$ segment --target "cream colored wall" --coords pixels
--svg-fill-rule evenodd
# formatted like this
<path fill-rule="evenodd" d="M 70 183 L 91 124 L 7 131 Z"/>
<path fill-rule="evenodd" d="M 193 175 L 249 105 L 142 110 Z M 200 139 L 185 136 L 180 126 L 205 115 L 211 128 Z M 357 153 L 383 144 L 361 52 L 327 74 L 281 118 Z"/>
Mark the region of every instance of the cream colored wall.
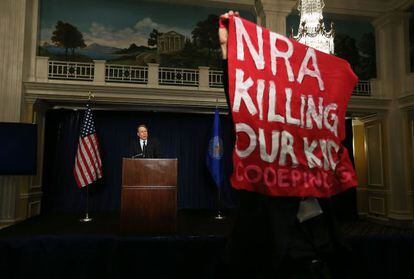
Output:
<path fill-rule="evenodd" d="M 390 195 L 390 188 L 386 171 L 389 165 L 385 146 L 384 137 L 387 133 L 387 129 L 384 125 L 380 116 L 375 116 L 364 119 L 364 128 L 366 167 L 366 191 L 367 197 L 366 201 L 367 211 L 369 216 L 383 219 L 387 218 L 388 207 Z"/>
<path fill-rule="evenodd" d="M 362 122 L 357 120 L 353 120 L 353 140 L 354 156 L 355 168 L 357 175 L 358 180 L 357 195 L 357 201 L 358 211 L 360 215 L 364 215 L 368 214 L 367 191 L 366 193 L 367 181 L 367 170 L 366 161 L 365 138 L 365 133 L 364 126 Z"/>
<path fill-rule="evenodd" d="M 38 0 L 1 0 L 0 5 L 0 122 L 16 122 L 39 123 L 39 139 L 38 176 L 0 176 L 0 227 L 26 218 L 38 214 L 40 209 L 41 187 L 41 164 L 43 144 L 42 114 L 38 114 L 43 110 L 38 110 L 40 106 L 33 101 L 27 100 L 24 96 L 24 82 L 34 78 L 37 31 Z"/>
<path fill-rule="evenodd" d="M 0 2 L 0 121 L 5 122 L 21 122 L 23 97 L 22 94 L 24 39 L 26 0 L 4 0 Z M 0 176 L 0 226 L 6 224 L 15 222 L 17 220 L 16 213 L 16 197 L 21 178 L 14 176 Z"/>
<path fill-rule="evenodd" d="M 405 139 L 407 143 L 406 162 L 407 160 L 406 169 L 408 174 L 407 178 L 408 192 L 408 197 L 412 205 L 414 202 L 414 149 L 414 110 L 411 110 L 411 111 L 407 113 L 407 133 Z"/>
<path fill-rule="evenodd" d="M 0 2 L 0 93 L 0 121 L 17 122 L 21 121 L 22 93 L 23 69 L 24 36 L 25 20 L 25 0 L 4 0 Z"/>
<path fill-rule="evenodd" d="M 371 117 L 361 118 L 354 127 L 355 159 L 359 185 L 358 192 L 358 207 L 360 212 L 377 218 L 413 221 L 414 217 L 412 206 L 414 202 L 411 175 L 413 171 L 408 157 L 413 141 L 411 136 L 410 123 L 407 119 L 406 112 L 414 108 L 414 74 L 406 72 L 407 53 L 407 14 L 402 11 L 408 7 L 398 4 L 403 1 L 382 1 L 370 0 L 361 2 L 355 0 L 343 2 L 339 1 L 327 1 L 326 11 L 342 14 L 363 15 L 372 18 L 376 29 L 378 78 L 373 82 L 373 93 L 371 97 L 352 97 L 349 112 L 370 115 L 376 113 L 375 119 Z M 47 82 L 47 76 L 37 76 L 41 59 L 36 60 L 36 44 L 38 28 L 39 0 L 0 0 L 0 121 L 31 122 L 39 124 L 39 140 L 38 177 L 0 177 L 0 225 L 9 224 L 36 214 L 40 207 L 41 195 L 41 171 L 42 163 L 44 115 L 47 108 L 44 99 L 59 101 L 56 96 L 59 92 L 82 101 L 85 84 L 74 82 L 70 84 Z M 227 7 L 250 7 L 258 13 L 258 23 L 282 34 L 286 31 L 286 17 L 296 6 L 296 1 L 250 0 L 237 1 L 223 0 L 202 1 L 202 5 L 223 5 Z M 128 105 L 149 90 L 142 88 L 130 88 L 126 85 L 117 86 L 121 93 L 113 93 L 112 89 L 94 81 L 93 85 L 100 93 L 103 101 L 110 103 L 128 95 L 133 97 L 118 105 Z M 199 106 L 202 99 L 207 103 L 214 103 L 218 92 L 202 92 L 205 96 L 192 97 L 168 94 L 168 100 L 189 105 Z M 383 175 L 383 186 L 374 185 L 368 181 L 379 174 Z M 366 151 L 376 149 L 380 150 L 377 155 L 368 157 Z M 375 164 L 380 151 L 382 155 L 382 165 Z M 158 98 L 162 98 L 162 90 L 157 90 Z M 129 94 L 121 94 L 123 89 Z"/>
<path fill-rule="evenodd" d="M 410 170 L 406 168 L 408 163 L 406 154 L 410 148 L 406 139 L 408 131 L 407 112 L 414 105 L 408 101 L 408 95 L 414 93 L 407 86 L 410 75 L 407 71 L 409 58 L 408 53 L 408 13 L 398 9 L 384 14 L 372 21 L 376 31 L 377 67 L 378 77 L 376 83 L 378 90 L 374 96 L 380 98 L 387 98 L 391 100 L 386 112 L 379 115 L 376 126 L 381 128 L 381 138 L 383 162 L 383 178 L 382 185 L 371 185 L 368 195 L 368 205 L 372 208 L 384 208 L 379 212 L 373 209 L 371 215 L 375 217 L 381 216 L 383 218 L 399 222 L 412 221 L 414 217 L 413 208 L 413 201 L 409 197 L 410 187 L 409 183 Z M 366 146 L 376 148 L 377 138 L 366 139 Z M 375 158 L 367 157 L 368 167 Z M 368 178 L 371 173 L 368 168 Z M 371 165 L 376 165 L 374 161 Z"/>
<path fill-rule="evenodd" d="M 355 161 L 359 184 L 358 193 L 358 209 L 361 215 L 366 215 L 371 218 L 400 223 L 412 222 L 414 216 L 412 207 L 413 203 L 412 171 L 413 167 L 412 146 L 413 142 L 412 133 L 406 110 L 399 110 L 401 123 L 391 123 L 393 117 L 387 112 L 360 118 L 353 127 L 354 133 Z M 401 153 L 397 156 L 392 153 L 396 150 Z"/>

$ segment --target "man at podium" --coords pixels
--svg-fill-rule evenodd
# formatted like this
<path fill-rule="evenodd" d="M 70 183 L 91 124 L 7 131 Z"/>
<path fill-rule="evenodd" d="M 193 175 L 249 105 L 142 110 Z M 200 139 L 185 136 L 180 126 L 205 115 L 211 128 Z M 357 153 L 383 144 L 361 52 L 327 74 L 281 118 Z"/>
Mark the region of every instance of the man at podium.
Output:
<path fill-rule="evenodd" d="M 157 158 L 161 157 L 159 145 L 158 141 L 155 139 L 149 139 L 148 134 L 148 129 L 146 125 L 144 124 L 140 124 L 137 128 L 137 139 L 135 144 L 134 145 L 134 154 L 133 158 Z"/>

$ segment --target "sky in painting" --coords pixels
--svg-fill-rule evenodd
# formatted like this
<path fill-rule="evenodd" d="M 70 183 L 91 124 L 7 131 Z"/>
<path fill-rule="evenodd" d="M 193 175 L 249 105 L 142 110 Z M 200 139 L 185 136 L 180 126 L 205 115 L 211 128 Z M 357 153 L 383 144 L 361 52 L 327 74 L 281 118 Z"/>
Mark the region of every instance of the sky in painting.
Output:
<path fill-rule="evenodd" d="M 204 20 L 210 14 L 220 14 L 225 11 L 225 8 L 221 8 L 164 3 L 153 1 L 149 2 L 140 0 L 73 0 L 69 1 L 57 0 L 41 0 L 40 29 L 40 43 L 49 42 L 58 20 L 70 23 L 75 26 L 83 33 L 84 39 L 86 44 L 96 43 L 102 45 L 122 48 L 126 48 L 132 43 L 139 45 L 147 45 L 148 34 L 155 28 L 161 32 L 165 32 L 173 30 L 190 38 L 191 33 L 197 22 Z M 248 19 L 253 21 L 253 16 L 251 13 L 242 11 L 242 15 Z"/>
<path fill-rule="evenodd" d="M 61 20 L 77 27 L 83 34 L 86 45 L 94 43 L 102 45 L 120 48 L 126 48 L 133 43 L 146 46 L 149 34 L 154 29 L 158 29 L 161 33 L 173 30 L 191 39 L 191 33 L 197 22 L 204 20 L 210 14 L 220 14 L 226 11 L 226 8 L 176 4 L 155 1 L 133 0 L 73 0 L 69 1 L 61 0 L 41 0 L 40 27 L 40 46 L 45 42 L 49 43 L 57 21 Z M 329 31 L 329 22 L 334 20 L 336 32 L 346 34 L 358 40 L 365 33 L 374 32 L 372 25 L 368 21 L 336 19 L 327 13 L 325 17 L 326 26 Z M 296 34 L 299 23 L 299 15 L 295 13 L 288 16 L 286 24 L 288 36 L 290 32 L 290 27 L 294 28 Z M 254 21 L 254 15 L 248 11 L 241 11 L 241 15 L 249 20 Z"/>

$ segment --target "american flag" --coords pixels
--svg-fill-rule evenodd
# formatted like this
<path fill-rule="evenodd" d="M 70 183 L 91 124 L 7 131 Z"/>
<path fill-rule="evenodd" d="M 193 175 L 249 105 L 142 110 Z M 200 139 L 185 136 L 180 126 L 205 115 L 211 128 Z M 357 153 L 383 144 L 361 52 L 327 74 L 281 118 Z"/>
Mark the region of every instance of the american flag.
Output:
<path fill-rule="evenodd" d="M 77 151 L 75 159 L 74 173 L 75 179 L 79 188 L 86 186 L 92 183 L 98 179 L 102 177 L 102 163 L 99 150 L 99 145 L 95 129 L 93 116 L 92 111 L 88 104 L 85 114 L 83 118 Z"/>

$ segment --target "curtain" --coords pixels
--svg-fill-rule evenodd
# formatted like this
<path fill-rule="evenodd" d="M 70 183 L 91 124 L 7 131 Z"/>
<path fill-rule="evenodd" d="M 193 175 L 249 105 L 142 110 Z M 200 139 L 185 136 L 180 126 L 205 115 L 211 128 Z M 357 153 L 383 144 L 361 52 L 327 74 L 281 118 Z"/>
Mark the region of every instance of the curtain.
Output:
<path fill-rule="evenodd" d="M 236 204 L 234 192 L 226 178 L 221 193 L 221 203 L 218 202 L 218 191 L 206 167 L 206 153 L 214 118 L 214 113 L 207 114 L 158 112 L 141 112 L 135 111 L 127 112 L 94 110 L 96 130 L 100 144 L 103 167 L 103 178 L 89 186 L 89 210 L 96 212 L 109 212 L 120 211 L 122 158 L 134 155 L 133 148 L 136 135 L 136 127 L 140 124 L 144 123 L 148 126 L 149 138 L 155 138 L 159 140 L 164 158 L 178 158 L 178 209 L 214 209 L 218 207 L 233 208 Z M 81 122 L 84 111 L 80 110 L 49 110 L 46 115 L 45 143 L 44 156 L 42 213 L 57 212 L 84 212 L 86 205 L 86 188 L 80 189 L 76 186 L 73 173 L 73 168 Z M 333 198 L 333 204 L 334 210 L 340 219 L 351 219 L 357 217 L 356 202 L 356 192 L 354 188 Z M 225 177 L 229 177 L 232 171 L 232 153 L 231 124 L 227 115 L 220 115 L 224 149 L 224 167 Z M 347 129 L 344 144 L 348 149 L 353 162 L 352 135 L 352 120 L 347 120 L 346 125 Z"/>
<path fill-rule="evenodd" d="M 214 113 L 208 114 L 153 112 L 94 111 L 96 130 L 100 144 L 103 167 L 103 178 L 89 186 L 89 210 L 97 212 L 111 212 L 120 210 L 122 158 L 134 155 L 133 148 L 137 125 L 144 123 L 148 126 L 149 138 L 157 138 L 160 143 L 164 158 L 178 158 L 178 207 L 182 209 L 187 208 L 208 209 L 217 208 L 217 206 L 234 207 L 234 193 L 230 188 L 228 179 L 225 179 L 221 197 L 222 202 L 218 205 L 218 191 L 206 167 L 205 158 L 210 134 L 212 129 Z M 80 189 L 76 186 L 73 174 L 73 168 L 82 116 L 85 111 L 64 110 L 49 110 L 46 115 L 45 143 L 43 177 L 43 188 L 42 213 L 53 212 L 84 212 L 86 203 L 86 188 Z M 224 162 L 226 177 L 231 173 L 231 153 L 232 147 L 229 121 L 227 115 L 221 115 L 221 126 L 223 131 L 224 157 Z"/>

